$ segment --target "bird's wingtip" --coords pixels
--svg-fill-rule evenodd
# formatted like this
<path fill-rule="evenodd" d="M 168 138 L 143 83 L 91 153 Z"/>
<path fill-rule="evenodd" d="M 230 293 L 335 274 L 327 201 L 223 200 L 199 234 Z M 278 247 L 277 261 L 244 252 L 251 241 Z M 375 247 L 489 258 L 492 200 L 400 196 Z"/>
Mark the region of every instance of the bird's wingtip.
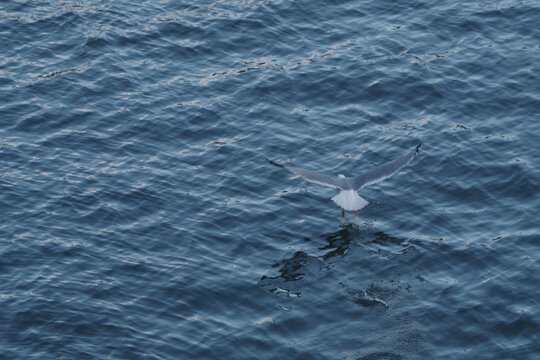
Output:
<path fill-rule="evenodd" d="M 284 165 L 277 163 L 269 159 L 266 159 L 268 163 L 269 163 L 273 165 L 278 167 L 282 167 L 283 169 Z"/>
<path fill-rule="evenodd" d="M 422 143 L 420 142 L 416 147 L 416 151 L 417 153 L 420 147 L 421 147 Z"/>

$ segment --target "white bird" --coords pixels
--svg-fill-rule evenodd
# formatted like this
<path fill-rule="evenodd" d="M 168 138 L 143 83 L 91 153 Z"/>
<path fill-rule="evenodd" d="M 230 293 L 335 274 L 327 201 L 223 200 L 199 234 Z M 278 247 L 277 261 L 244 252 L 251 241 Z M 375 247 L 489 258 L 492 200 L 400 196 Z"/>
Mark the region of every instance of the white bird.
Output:
<path fill-rule="evenodd" d="M 331 199 L 342 208 L 342 217 L 345 217 L 345 210 L 350 211 L 354 211 L 355 216 L 358 216 L 358 211 L 369 203 L 369 202 L 357 194 L 357 190 L 365 186 L 380 182 L 390 177 L 410 162 L 416 155 L 421 145 L 421 143 L 405 154 L 395 159 L 380 166 L 370 170 L 363 174 L 355 177 L 346 177 L 340 174 L 336 177 L 330 176 L 310 170 L 299 168 L 286 166 L 269 160 L 270 164 L 287 169 L 293 173 L 300 176 L 309 181 L 314 183 L 339 189 L 339 193 Z"/>

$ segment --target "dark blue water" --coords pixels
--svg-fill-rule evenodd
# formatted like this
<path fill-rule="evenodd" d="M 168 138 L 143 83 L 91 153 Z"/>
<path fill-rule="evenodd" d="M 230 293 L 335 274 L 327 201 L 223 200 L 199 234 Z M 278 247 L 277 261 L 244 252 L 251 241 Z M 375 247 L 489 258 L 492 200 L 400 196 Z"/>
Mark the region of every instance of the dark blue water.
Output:
<path fill-rule="evenodd" d="M 540 1 L 469 2 L 461 1 L 145 1 L 4 1 L 0 4 L 0 359 L 6 359 L 494 359 L 539 359 L 540 349 L 540 169 Z M 342 222 L 339 208 L 330 199 L 337 192 L 305 181 L 265 162 L 265 158 L 332 174 L 357 175 L 412 148 L 420 140 L 423 144 L 417 157 L 393 178 L 360 191 L 369 202 L 356 219 L 351 212 Z"/>

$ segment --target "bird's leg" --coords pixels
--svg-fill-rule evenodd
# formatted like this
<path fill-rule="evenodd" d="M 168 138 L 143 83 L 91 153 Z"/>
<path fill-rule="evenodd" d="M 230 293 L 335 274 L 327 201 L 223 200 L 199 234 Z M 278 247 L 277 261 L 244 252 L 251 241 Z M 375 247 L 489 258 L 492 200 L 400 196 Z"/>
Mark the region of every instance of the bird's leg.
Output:
<path fill-rule="evenodd" d="M 344 218 L 345 216 L 345 211 L 346 210 L 342 209 L 341 217 Z"/>
<path fill-rule="evenodd" d="M 354 214 L 357 218 L 358 216 L 358 211 L 356 210 L 355 209 Z"/>

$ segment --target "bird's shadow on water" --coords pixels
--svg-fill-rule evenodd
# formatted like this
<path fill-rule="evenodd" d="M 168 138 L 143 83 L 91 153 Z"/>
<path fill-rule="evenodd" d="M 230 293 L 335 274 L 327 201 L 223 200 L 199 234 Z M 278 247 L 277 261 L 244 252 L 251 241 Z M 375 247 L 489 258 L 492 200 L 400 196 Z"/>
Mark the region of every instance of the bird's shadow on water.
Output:
<path fill-rule="evenodd" d="M 297 251 L 292 255 L 272 265 L 272 273 L 261 277 L 257 285 L 280 298 L 279 308 L 287 312 L 296 308 L 303 309 L 298 313 L 327 311 L 336 315 L 325 318 L 325 338 L 319 341 L 324 349 L 338 349 L 352 353 L 359 359 L 399 359 L 409 356 L 415 356 L 425 351 L 422 326 L 415 321 L 411 314 L 417 303 L 417 295 L 414 290 L 425 279 L 415 276 L 417 271 L 415 263 L 422 254 L 422 243 L 413 239 L 392 236 L 369 224 L 346 224 L 340 226 L 338 230 L 320 236 L 320 240 L 309 241 L 309 250 Z M 308 332 L 307 338 L 319 336 Z M 295 332 L 297 338 L 303 339 L 300 333 Z M 328 355 L 334 356 L 333 350 L 329 350 Z M 363 320 L 350 322 L 349 319 Z"/>
<path fill-rule="evenodd" d="M 412 256 L 417 256 L 418 252 L 415 248 L 415 242 L 408 239 L 392 236 L 373 228 L 372 224 L 356 222 L 342 222 L 337 231 L 321 235 L 324 242 L 312 250 L 309 255 L 306 251 L 297 251 L 291 256 L 272 265 L 273 271 L 277 275 L 263 275 L 257 283 L 260 287 L 276 295 L 285 295 L 289 297 L 301 297 L 302 289 L 307 283 L 317 280 L 332 271 L 333 267 L 343 261 L 351 249 L 357 249 L 354 256 L 358 258 L 357 261 L 363 261 L 367 257 L 385 258 L 392 257 L 399 257 L 402 263 Z M 372 301 L 364 301 L 361 299 L 376 298 L 376 296 L 368 296 L 369 290 L 346 290 L 356 303 L 370 305 Z M 374 277 L 386 276 L 381 270 L 373 274 Z M 384 300 L 378 298 L 377 303 L 387 305 Z M 316 244 L 315 240 L 309 243 Z M 340 286 L 345 286 L 341 281 Z"/>

